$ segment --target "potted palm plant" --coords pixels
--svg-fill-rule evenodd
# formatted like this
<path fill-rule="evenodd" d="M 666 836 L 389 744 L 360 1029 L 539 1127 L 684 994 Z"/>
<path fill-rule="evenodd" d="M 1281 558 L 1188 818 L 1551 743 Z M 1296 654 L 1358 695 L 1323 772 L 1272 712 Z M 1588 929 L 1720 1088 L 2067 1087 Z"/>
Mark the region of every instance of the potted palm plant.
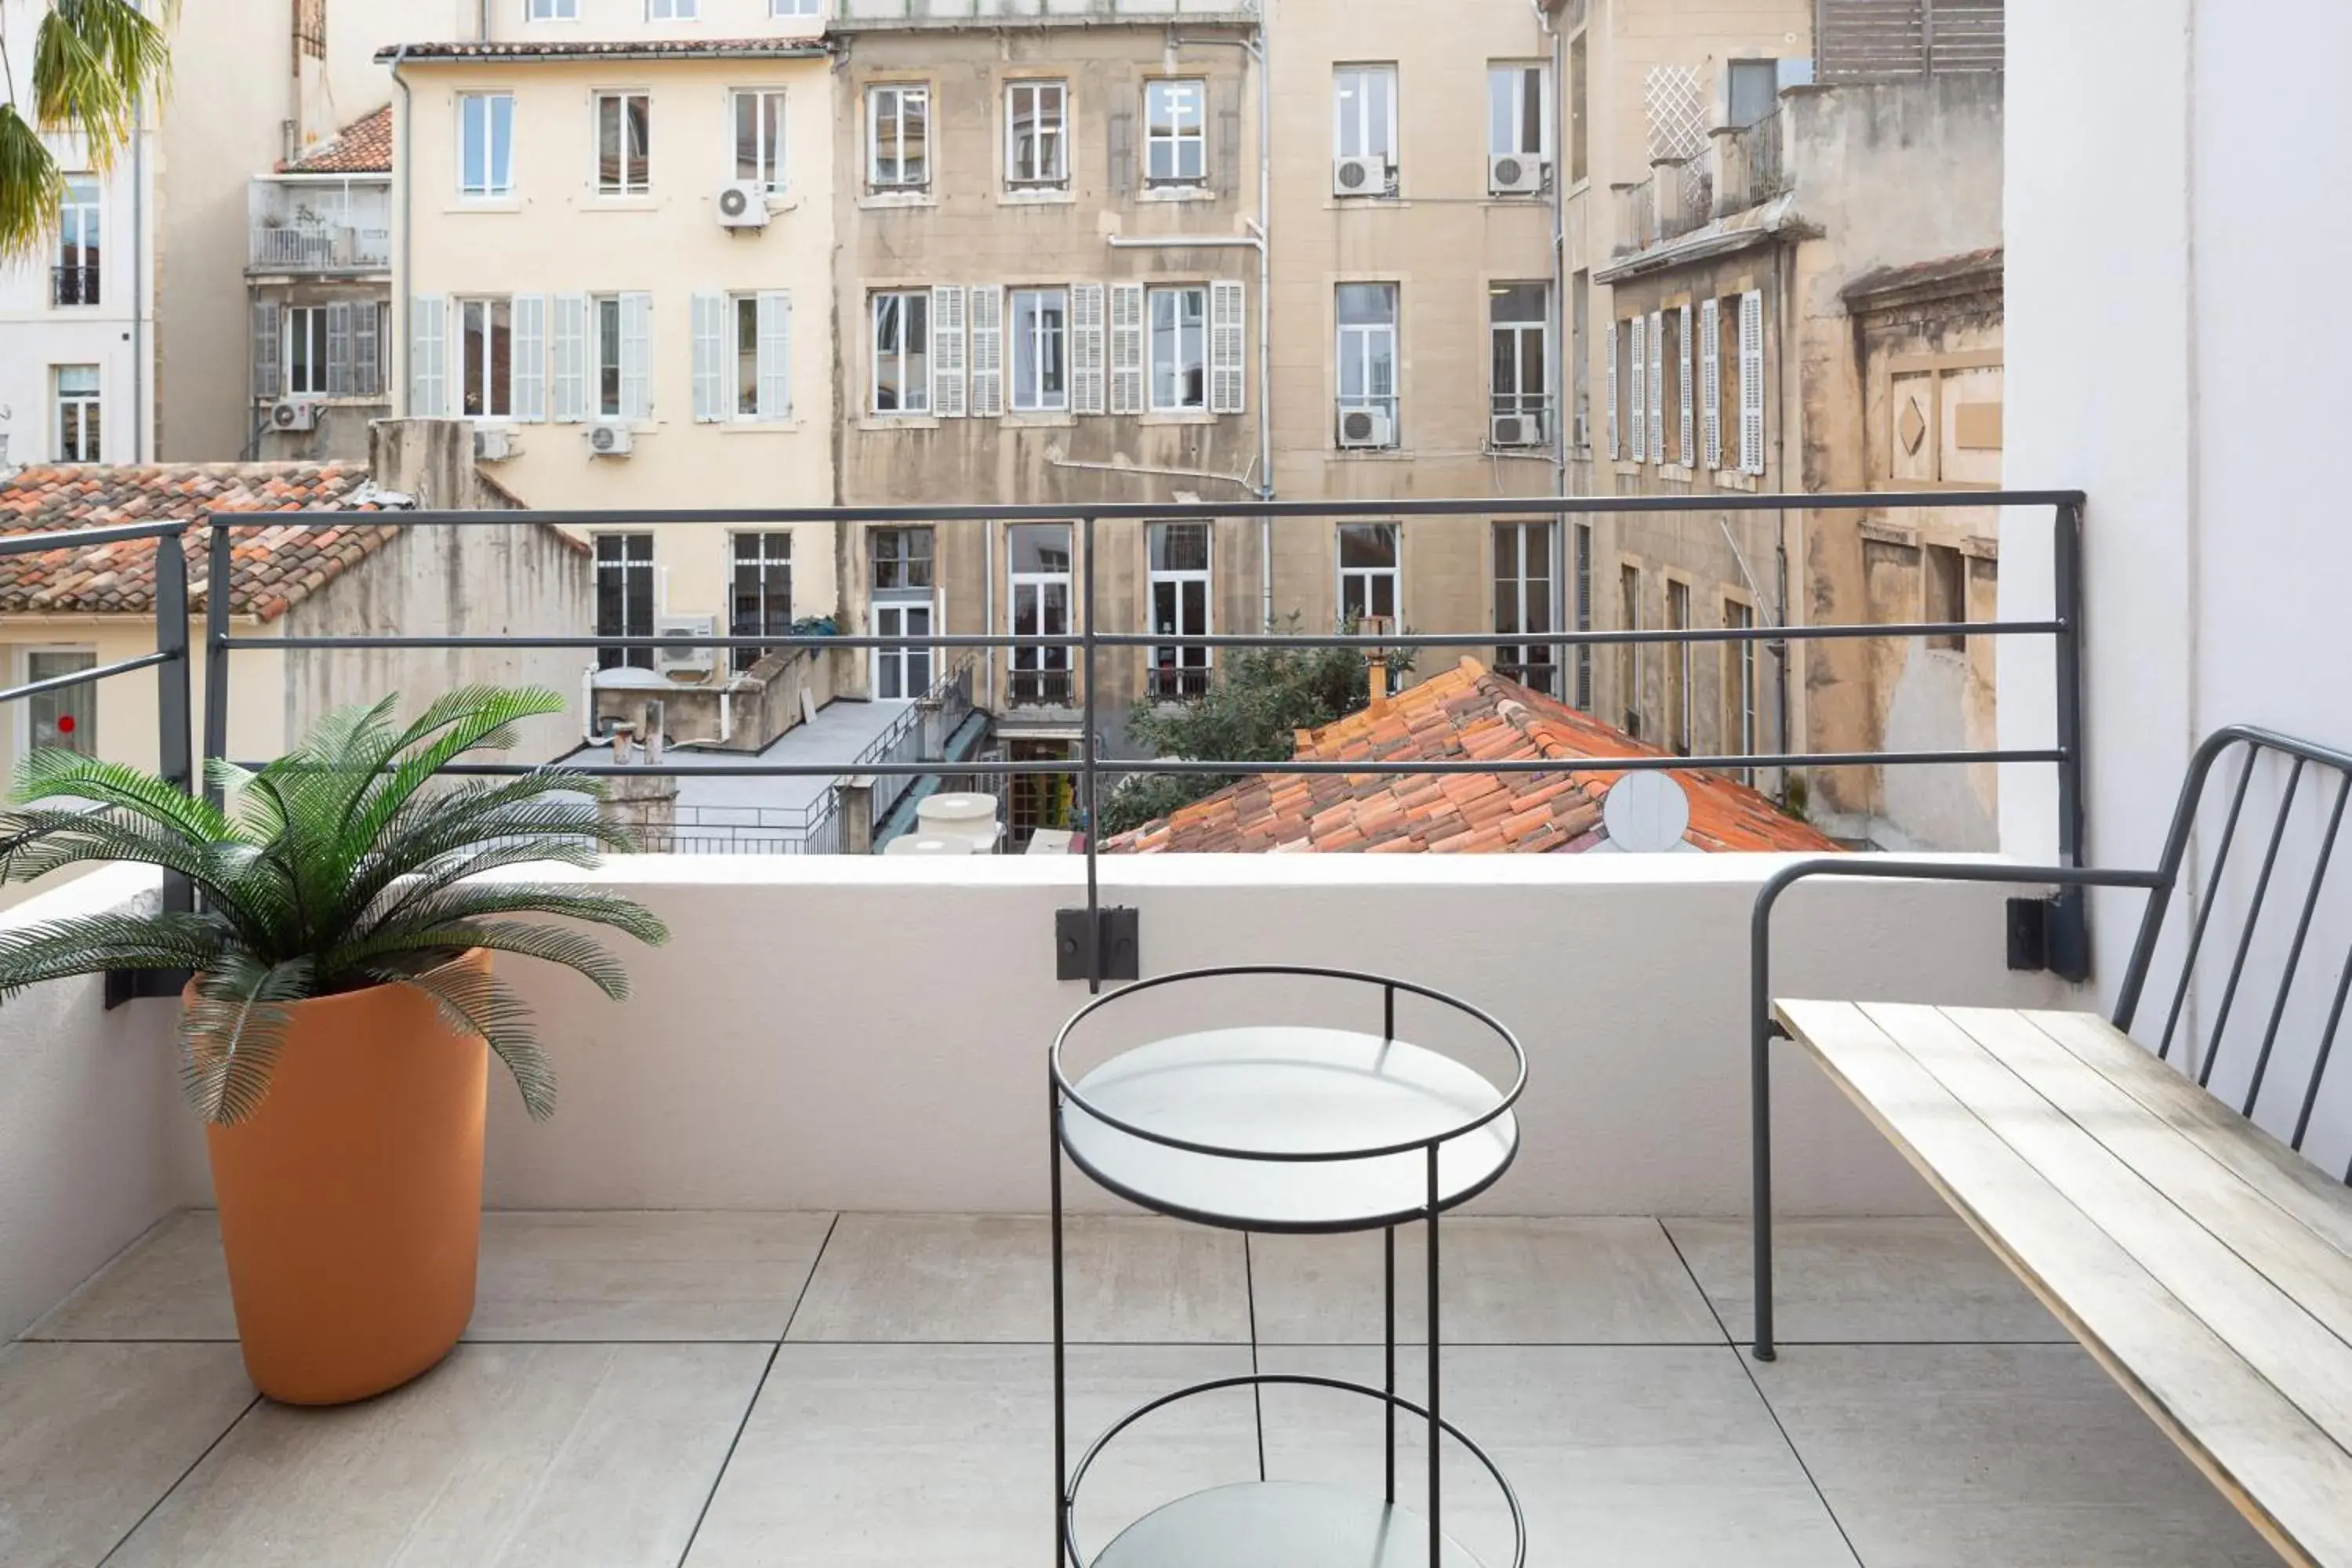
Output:
<path fill-rule="evenodd" d="M 534 1119 L 552 1112 L 556 1085 L 525 1005 L 491 970 L 494 952 L 549 962 L 577 971 L 612 998 L 626 996 L 626 973 L 584 925 L 612 928 L 650 943 L 667 939 L 662 922 L 625 898 L 508 870 L 547 861 L 585 867 L 628 837 L 604 819 L 597 780 L 561 770 L 436 783 L 441 771 L 474 751 L 511 749 L 520 721 L 563 709 L 556 693 L 474 687 L 450 691 L 403 726 L 394 700 L 330 714 L 295 751 L 257 771 L 214 763 L 221 807 L 137 769 L 55 750 L 34 752 L 21 767 L 15 803 L 0 818 L 0 880 L 26 880 L 78 862 L 115 861 L 155 865 L 194 884 L 194 911 L 110 912 L 0 931 L 0 998 L 47 979 L 142 967 L 189 971 L 180 1028 L 184 1088 L 204 1121 L 244 1359 L 257 1387 L 291 1404 L 337 1404 L 392 1388 L 436 1364 L 457 1341 L 474 1309 L 488 1054 L 505 1063 Z"/>

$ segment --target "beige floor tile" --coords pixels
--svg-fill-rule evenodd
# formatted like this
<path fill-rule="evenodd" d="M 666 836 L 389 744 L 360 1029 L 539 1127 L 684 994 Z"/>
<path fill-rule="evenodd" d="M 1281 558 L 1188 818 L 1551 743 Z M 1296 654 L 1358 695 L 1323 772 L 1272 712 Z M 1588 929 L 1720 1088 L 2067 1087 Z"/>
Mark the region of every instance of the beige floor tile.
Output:
<path fill-rule="evenodd" d="M 209 1210 L 185 1210 L 169 1215 L 121 1254 L 29 1331 L 27 1339 L 234 1341 L 236 1331 L 215 1214 Z"/>
<path fill-rule="evenodd" d="M 425 1377 L 373 1401 L 329 1410 L 302 1409 L 265 1403 L 254 1410 L 128 1542 L 108 1568 L 635 1568 L 675 1563 L 683 1552 L 772 1351 L 758 1344 L 465 1345 Z"/>
<path fill-rule="evenodd" d="M 831 1225 L 830 1215 L 782 1213 L 499 1213 L 485 1215 L 477 1307 L 467 1337 L 474 1340 L 651 1341 L 672 1340 L 773 1340 L 781 1338 Z"/>
<path fill-rule="evenodd" d="M 1049 1224 L 1038 1216 L 844 1215 L 836 1226 L 791 1328 L 790 1340 L 872 1342 L 1046 1342 L 1052 1336 Z M 1067 1221 L 1065 1240 L 1067 1329 L 1072 1342 L 1246 1343 L 1249 1307 L 1244 1245 L 1240 1235 L 1150 1217 L 1078 1216 Z"/>
<path fill-rule="evenodd" d="M 1786 1342 L 2073 1342 L 2067 1332 L 1958 1217 L 1781 1220 L 1775 1226 L 1776 1336 Z M 1736 1341 L 1753 1338 L 1752 1229 L 1747 1220 L 1668 1219 L 1665 1227 Z"/>
<path fill-rule="evenodd" d="M 1645 1218 L 1526 1219 L 1463 1217 L 1441 1222 L 1441 1277 L 1445 1340 L 1456 1343 L 1723 1343 L 1724 1334 L 1655 1220 Z M 1332 1236 L 1256 1236 L 1250 1238 L 1251 1284 L 1261 1343 L 1377 1343 L 1383 1335 L 1382 1243 L 1378 1234 Z M 1426 1280 L 1423 1229 L 1411 1225 L 1397 1231 L 1400 1338 L 1424 1338 Z"/>
<path fill-rule="evenodd" d="M 2276 1568 L 2277 1556 L 2081 1349 L 2068 1345 L 1790 1345 L 1779 1361 L 1755 1368 L 1765 1394 L 1869 1568 Z"/>
<path fill-rule="evenodd" d="M 0 1562 L 11 1568 L 82 1568 L 100 1561 L 256 1399 L 234 1345 L 138 1343 L 43 1344 L 0 1345 Z"/>
<path fill-rule="evenodd" d="M 1853 1563 L 1832 1521 L 1728 1346 L 1512 1346 L 1451 1349 L 1443 1360 L 1444 1417 L 1489 1453 L 1519 1496 L 1528 1521 L 1530 1564 L 1605 1564 L 1628 1568 L 1852 1568 Z M 1268 1388 L 1264 1395 L 1268 1475 L 1380 1490 L 1383 1481 L 1380 1402 L 1334 1392 Z M 1445 1530 L 1488 1564 L 1509 1562 L 1509 1517 L 1490 1478 L 1463 1450 L 1452 1449 L 1444 1474 Z M 1369 1348 L 1295 1346 L 1263 1352 L 1265 1371 L 1343 1377 L 1377 1386 L 1381 1357 Z M 1425 1510 L 1427 1451 L 1419 1422 L 1401 1417 L 1400 1500 L 1415 1511 Z M 1418 1402 L 1426 1395 L 1421 1352 L 1400 1352 L 1400 1391 Z"/>
<path fill-rule="evenodd" d="M 786 1344 L 779 1354 L 688 1559 L 688 1568 L 1034 1568 L 1053 1562 L 1051 1351 L 1031 1346 Z M 1166 1501 L 1205 1487 L 1256 1479 L 1254 1409 L 1248 1390 L 1203 1394 L 1145 1417 L 1107 1448 L 1079 1495 L 1078 1544 L 1089 1557 L 1126 1523 Z M 1248 1352 L 1235 1347 L 1080 1346 L 1070 1354 L 1072 1462 L 1114 1419 L 1149 1399 L 1197 1381 L 1248 1372 Z"/>

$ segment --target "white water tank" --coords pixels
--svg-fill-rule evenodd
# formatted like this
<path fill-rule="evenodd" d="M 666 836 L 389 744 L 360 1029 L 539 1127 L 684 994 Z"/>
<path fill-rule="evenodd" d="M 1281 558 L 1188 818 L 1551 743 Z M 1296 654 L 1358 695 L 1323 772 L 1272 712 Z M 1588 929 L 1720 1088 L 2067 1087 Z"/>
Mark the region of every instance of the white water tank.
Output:
<path fill-rule="evenodd" d="M 889 841 L 883 850 L 884 856 L 970 856 L 976 852 L 972 841 L 962 837 L 914 833 L 902 835 Z"/>
<path fill-rule="evenodd" d="M 972 846 L 972 853 L 992 853 L 1001 831 L 996 816 L 997 800 L 988 794 L 942 792 L 925 798 L 918 806 L 918 835 L 963 838 Z"/>

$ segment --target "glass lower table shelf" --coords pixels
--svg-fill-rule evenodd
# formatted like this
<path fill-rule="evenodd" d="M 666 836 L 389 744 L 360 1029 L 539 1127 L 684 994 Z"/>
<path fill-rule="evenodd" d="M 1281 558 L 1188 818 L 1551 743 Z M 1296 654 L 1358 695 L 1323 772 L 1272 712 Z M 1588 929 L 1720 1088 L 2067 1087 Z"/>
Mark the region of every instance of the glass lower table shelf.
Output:
<path fill-rule="evenodd" d="M 1429 1523 L 1374 1496 L 1311 1483 L 1267 1481 L 1223 1486 L 1179 1500 L 1147 1515 L 1118 1536 L 1093 1559 L 1092 1568 L 1432 1568 Z M 1480 1568 L 1468 1552 L 1447 1538 L 1441 1544 L 1443 1568 Z"/>

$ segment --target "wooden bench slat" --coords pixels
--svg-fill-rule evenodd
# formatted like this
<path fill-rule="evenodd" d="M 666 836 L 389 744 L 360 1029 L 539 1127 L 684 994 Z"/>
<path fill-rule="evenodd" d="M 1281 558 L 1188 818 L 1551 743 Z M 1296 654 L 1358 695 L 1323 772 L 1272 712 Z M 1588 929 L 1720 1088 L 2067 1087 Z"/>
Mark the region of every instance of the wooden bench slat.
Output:
<path fill-rule="evenodd" d="M 2089 1217 L 2056 1194 L 2046 1179 L 1857 1007 L 1844 1003 L 1782 1002 L 1777 1007 L 1783 1023 L 1838 1085 L 2242 1511 L 2293 1562 L 2325 1568 L 2352 1568 L 2352 1458 Z"/>
<path fill-rule="evenodd" d="M 1946 1008 L 1944 1015 L 2043 1100 L 2128 1167 L 2347 1346 L 2352 1346 L 2352 1258 L 2337 1251 L 2199 1142 L 2187 1138 L 2044 1032 L 2036 1016 L 2010 1010 Z M 2121 1048 L 2139 1051 L 2126 1040 Z"/>

